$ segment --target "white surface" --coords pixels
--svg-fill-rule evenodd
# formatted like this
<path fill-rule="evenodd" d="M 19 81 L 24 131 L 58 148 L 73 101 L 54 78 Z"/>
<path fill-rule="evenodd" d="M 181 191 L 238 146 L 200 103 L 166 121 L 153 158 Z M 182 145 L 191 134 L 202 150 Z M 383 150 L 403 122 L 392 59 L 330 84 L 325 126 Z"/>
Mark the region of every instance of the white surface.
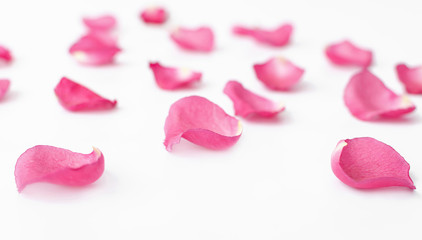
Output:
<path fill-rule="evenodd" d="M 341 92 L 355 68 L 336 68 L 329 64 L 322 53 L 328 43 L 348 38 L 375 51 L 375 63 L 371 70 L 396 92 L 404 92 L 394 72 L 394 65 L 401 60 L 414 65 L 421 64 L 421 2 L 404 1 L 394 4 L 389 1 L 160 1 L 172 15 L 166 28 L 145 26 L 138 18 L 138 11 L 154 2 L 130 1 L 27 1 L 3 0 L 0 5 L 0 42 L 12 50 L 16 60 L 10 67 L 0 69 L 0 77 L 8 77 L 12 80 L 11 91 L 6 100 L 0 103 L 0 239 L 175 239 L 191 240 L 242 239 L 421 239 L 422 205 L 420 190 L 422 177 L 421 119 L 419 110 L 404 121 L 368 123 L 353 118 L 343 104 Z M 184 140 L 171 153 L 165 152 L 163 127 L 169 106 L 179 98 L 189 95 L 203 95 L 233 114 L 232 103 L 221 91 L 228 79 L 238 79 L 249 89 L 273 99 L 285 102 L 287 109 L 277 121 L 252 122 L 243 120 L 244 132 L 238 143 L 227 151 L 215 152 L 198 147 Z M 338 140 L 361 136 L 374 137 L 394 147 L 411 164 L 411 175 L 418 189 L 414 192 L 399 188 L 365 191 L 352 189 L 340 182 L 333 174 L 330 167 L 330 156 Z M 26 149 L 39 144 L 46 144 L 86 153 L 95 145 L 105 154 L 106 172 L 96 183 L 81 189 L 44 184 L 29 185 L 21 195 L 16 190 L 13 173 L 16 160 Z M 84 32 L 81 16 L 111 13 L 118 17 L 120 44 L 123 50 L 114 66 L 96 68 L 79 66 L 67 53 L 68 47 Z M 55 99 L 53 89 L 63 75 L 92 88 L 104 96 L 118 99 L 118 109 L 112 112 L 75 114 L 65 111 Z M 302 84 L 297 91 L 289 93 L 271 92 L 256 80 L 251 65 L 280 54 L 306 69 Z M 148 66 L 149 60 L 158 60 L 164 64 L 181 66 L 203 71 L 203 82 L 198 88 L 171 92 L 160 90 L 155 84 Z M 187 53 L 178 49 L 169 39 L 167 30 L 177 24 L 189 26 L 210 25 L 215 31 L 218 49 L 209 55 Z M 259 45 L 250 40 L 234 37 L 230 31 L 232 24 L 239 23 L 271 27 L 287 21 L 295 25 L 292 45 L 282 48 L 270 48 Z M 422 96 L 410 96 L 417 106 L 422 107 Z"/>

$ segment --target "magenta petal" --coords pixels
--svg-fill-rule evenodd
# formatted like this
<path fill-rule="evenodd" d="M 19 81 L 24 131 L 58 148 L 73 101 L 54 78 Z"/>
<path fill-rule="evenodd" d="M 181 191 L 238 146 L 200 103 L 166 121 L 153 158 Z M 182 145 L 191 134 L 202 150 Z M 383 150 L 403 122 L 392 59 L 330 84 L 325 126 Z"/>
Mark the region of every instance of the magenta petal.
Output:
<path fill-rule="evenodd" d="M 262 64 L 257 64 L 253 65 L 257 78 L 264 83 L 267 87 L 272 89 L 281 91 L 288 90 L 298 83 L 300 79 L 304 73 L 304 69 L 296 66 L 291 62 L 283 58 L 272 58 L 266 62 Z"/>
<path fill-rule="evenodd" d="M 195 51 L 205 52 L 209 52 L 213 50 L 214 40 L 214 35 L 210 27 L 201 27 L 196 29 L 178 28 L 172 32 L 170 36 L 173 41 L 180 47 L 186 50 Z"/>
<path fill-rule="evenodd" d="M 375 139 L 367 137 L 358 138 L 343 140 L 338 143 L 332 155 L 331 164 L 332 169 L 337 178 L 347 185 L 356 188 L 368 189 L 384 187 L 397 186 L 407 187 L 411 189 L 416 189 L 409 175 L 409 171 L 410 167 L 403 157 L 391 147 Z"/>
<path fill-rule="evenodd" d="M 104 98 L 85 87 L 67 78 L 63 77 L 56 87 L 55 89 L 55 93 L 63 107 L 70 111 L 78 111 L 101 110 L 106 110 L 111 109 L 116 107 L 117 101 L 115 100 L 112 101 Z"/>
<path fill-rule="evenodd" d="M 94 148 L 93 152 L 89 154 L 76 153 L 65 149 L 44 145 L 38 145 L 25 151 L 18 159 L 15 168 L 15 179 L 18 190 L 20 192 L 29 184 L 37 182 L 48 182 L 61 185 L 76 186 L 81 186 L 93 183 L 100 178 L 104 171 L 104 156 L 98 149 Z"/>
<path fill-rule="evenodd" d="M 356 46 L 349 41 L 348 40 L 333 44 L 327 47 L 325 51 L 326 55 L 331 62 L 337 65 L 346 66 L 352 66 L 367 67 L 371 65 L 373 53 L 369 50 L 362 49 Z"/>
<path fill-rule="evenodd" d="M 0 45 L 0 64 L 1 62 L 8 63 L 12 61 L 12 56 L 9 50 L 9 49 L 6 48 Z"/>
<path fill-rule="evenodd" d="M 233 29 L 233 33 L 237 35 L 253 37 L 257 41 L 261 43 L 273 46 L 280 47 L 285 45 L 289 43 L 291 35 L 294 27 L 290 24 L 285 24 L 273 30 L 269 30 L 258 28 L 249 28 L 241 26 L 235 26 Z"/>
<path fill-rule="evenodd" d="M 101 65 L 113 63 L 116 54 L 121 51 L 116 42 L 115 38 L 108 34 L 100 32 L 91 32 L 86 35 L 80 38 L 76 43 L 72 45 L 69 51 L 72 56 L 79 62 L 83 64 L 90 65 Z"/>
<path fill-rule="evenodd" d="M 357 118 L 363 120 L 371 120 L 379 118 L 396 118 L 415 110 L 415 106 L 405 95 L 399 96 L 385 86 L 381 80 L 367 70 L 363 70 L 352 76 L 352 77 L 346 87 L 344 94 L 344 101 L 351 114 Z"/>
<path fill-rule="evenodd" d="M 165 9 L 161 7 L 151 7 L 153 8 L 148 8 L 142 11 L 140 16 L 142 20 L 146 23 L 151 24 L 162 24 L 167 21 L 168 15 Z"/>
<path fill-rule="evenodd" d="M 3 99 L 3 98 L 8 91 L 10 85 L 10 81 L 7 79 L 0 79 L 0 100 Z"/>
<path fill-rule="evenodd" d="M 235 81 L 229 81 L 226 85 L 224 89 L 224 93 L 233 101 L 235 111 L 235 115 L 246 117 L 253 115 L 270 118 L 275 116 L 279 113 L 283 111 L 285 108 L 283 104 L 278 104 L 270 100 L 260 96 L 244 88 L 239 82 Z"/>
<path fill-rule="evenodd" d="M 103 15 L 103 16 L 92 18 L 83 18 L 83 21 L 86 26 L 92 31 L 109 31 L 115 28 L 117 22 L 115 18 L 116 17 L 114 17 L 110 15 Z"/>
<path fill-rule="evenodd" d="M 396 66 L 396 69 L 399 80 L 403 83 L 405 87 L 407 92 L 413 94 L 422 94 L 422 66 L 420 66 L 412 68 L 407 67 L 405 64 L 400 64 Z"/>
<path fill-rule="evenodd" d="M 166 137 L 164 143 L 168 151 L 172 150 L 173 145 L 179 143 L 182 137 L 193 143 L 207 148 L 216 150 L 228 148 L 237 142 L 242 132 L 242 128 L 239 120 L 225 113 L 223 109 L 205 98 L 197 96 L 191 96 L 180 99 L 171 105 L 164 127 Z"/>
<path fill-rule="evenodd" d="M 150 68 L 153 72 L 156 82 L 159 87 L 163 89 L 170 90 L 186 87 L 191 84 L 195 82 L 200 81 L 202 74 L 198 72 L 193 71 L 186 69 L 180 69 L 169 67 L 165 67 L 157 63 L 150 63 Z"/>

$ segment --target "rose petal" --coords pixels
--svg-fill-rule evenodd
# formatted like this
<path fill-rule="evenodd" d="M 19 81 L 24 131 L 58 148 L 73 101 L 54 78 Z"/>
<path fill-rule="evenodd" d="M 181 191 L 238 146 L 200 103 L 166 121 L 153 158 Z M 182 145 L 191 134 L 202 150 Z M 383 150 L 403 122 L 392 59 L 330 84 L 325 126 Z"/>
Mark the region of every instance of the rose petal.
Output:
<path fill-rule="evenodd" d="M 201 27 L 196 29 L 178 28 L 172 32 L 170 36 L 173 41 L 180 47 L 186 50 L 195 51 L 205 52 L 209 52 L 213 50 L 214 40 L 214 36 L 211 28 L 207 27 Z"/>
<path fill-rule="evenodd" d="M 284 110 L 285 108 L 283 104 L 279 104 L 258 95 L 244 88 L 242 84 L 236 81 L 229 81 L 226 85 L 224 89 L 224 93 L 233 101 L 235 111 L 235 115 L 246 117 L 253 115 L 264 117 L 273 117 Z"/>
<path fill-rule="evenodd" d="M 233 29 L 233 33 L 237 35 L 244 36 L 249 36 L 253 38 L 257 41 L 261 43 L 273 46 L 280 47 L 285 45 L 289 43 L 291 35 L 294 27 L 290 24 L 284 24 L 273 30 L 269 30 L 258 28 L 249 28 L 241 26 L 235 26 Z"/>
<path fill-rule="evenodd" d="M 4 46 L 0 46 L 0 64 L 1 62 L 6 63 L 8 63 L 12 61 L 12 57 L 10 51 L 5 47 Z"/>
<path fill-rule="evenodd" d="M 56 184 L 72 186 L 81 186 L 93 183 L 100 178 L 104 170 L 104 156 L 98 149 L 94 148 L 92 153 L 86 154 L 76 153 L 65 149 L 44 145 L 38 145 L 25 151 L 18 159 L 15 168 L 15 179 L 18 190 L 20 192 L 28 185 L 37 182 L 48 182 Z"/>
<path fill-rule="evenodd" d="M 10 81 L 7 79 L 0 79 L 0 100 L 3 99 L 3 98 L 8 91 L 10 85 Z"/>
<path fill-rule="evenodd" d="M 68 110 L 73 111 L 105 110 L 115 108 L 117 101 L 115 100 L 112 101 L 104 98 L 85 87 L 65 77 L 64 76 L 55 88 L 55 93 L 59 100 L 62 106 Z"/>
<path fill-rule="evenodd" d="M 92 31 L 109 31 L 115 28 L 117 22 L 114 16 L 108 15 L 104 15 L 102 16 L 91 18 L 83 18 L 83 23 Z"/>
<path fill-rule="evenodd" d="M 375 139 L 367 137 L 358 138 L 343 140 L 338 143 L 332 155 L 331 164 L 332 169 L 337 178 L 347 185 L 356 188 L 368 189 L 384 187 L 397 186 L 407 187 L 411 189 L 416 189 L 409 175 L 409 171 L 410 167 L 403 157 L 391 147 Z"/>
<path fill-rule="evenodd" d="M 237 142 L 242 132 L 242 128 L 239 120 L 227 114 L 217 105 L 202 97 L 196 96 L 191 96 L 180 99 L 171 105 L 164 127 L 166 137 L 164 143 L 168 151 L 172 150 L 173 145 L 179 143 L 182 137 L 193 143 L 207 148 L 216 150 L 228 148 Z"/>
<path fill-rule="evenodd" d="M 276 90 L 288 90 L 292 88 L 300 79 L 304 73 L 304 69 L 296 66 L 291 62 L 283 58 L 271 58 L 266 62 L 262 64 L 257 64 L 253 65 L 257 78 L 262 82 L 269 88 Z"/>
<path fill-rule="evenodd" d="M 356 46 L 349 41 L 346 40 L 341 42 L 330 45 L 326 48 L 325 53 L 329 60 L 333 63 L 337 65 L 346 66 L 352 66 L 367 67 L 371 65 L 372 61 L 372 57 L 373 55 L 371 51 L 360 48 Z"/>
<path fill-rule="evenodd" d="M 194 82 L 200 81 L 202 74 L 198 72 L 193 71 L 186 69 L 180 69 L 169 67 L 162 66 L 158 63 L 150 63 L 150 68 L 153 72 L 156 82 L 159 87 L 163 89 L 170 90 L 185 87 L 189 85 Z"/>
<path fill-rule="evenodd" d="M 116 39 L 110 35 L 105 33 L 97 32 L 91 32 L 86 35 L 80 38 L 76 43 L 72 45 L 69 51 L 72 56 L 79 62 L 83 64 L 92 65 L 100 65 L 109 64 L 114 61 L 114 57 L 117 53 L 121 51 L 117 44 Z"/>
<path fill-rule="evenodd" d="M 162 24 L 167 21 L 168 15 L 165 9 L 161 7 L 150 7 L 152 8 L 148 8 L 142 11 L 140 16 L 143 21 L 148 24 Z"/>
<path fill-rule="evenodd" d="M 352 76 L 352 77 L 346 87 L 344 94 L 344 101 L 351 114 L 357 118 L 363 120 L 373 120 L 379 118 L 396 118 L 415 110 L 415 107 L 405 95 L 399 96 L 385 86 L 382 81 L 370 72 L 365 69 Z"/>
<path fill-rule="evenodd" d="M 397 74 L 399 79 L 404 85 L 408 93 L 417 94 L 422 94 L 422 66 L 420 66 L 412 68 L 407 67 L 405 64 L 400 64 L 396 66 L 396 68 Z"/>

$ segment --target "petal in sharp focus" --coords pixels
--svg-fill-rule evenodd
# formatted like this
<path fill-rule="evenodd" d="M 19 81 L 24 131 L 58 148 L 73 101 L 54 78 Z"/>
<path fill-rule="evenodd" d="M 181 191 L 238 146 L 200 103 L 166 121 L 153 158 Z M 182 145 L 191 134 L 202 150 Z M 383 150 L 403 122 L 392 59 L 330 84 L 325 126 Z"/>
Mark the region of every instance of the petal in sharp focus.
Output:
<path fill-rule="evenodd" d="M 4 97 L 8 91 L 10 86 L 10 80 L 6 79 L 0 79 L 0 100 L 4 98 Z"/>
<path fill-rule="evenodd" d="M 194 29 L 189 29 L 181 27 L 173 31 L 170 36 L 171 38 L 180 48 L 191 51 L 208 52 L 212 52 L 214 45 L 214 35 L 212 30 L 208 27 L 201 27 Z"/>
<path fill-rule="evenodd" d="M 110 31 L 114 29 L 117 23 L 117 21 L 115 17 L 110 15 L 102 15 L 104 16 L 94 17 L 89 17 L 83 18 L 83 22 L 87 28 L 88 27 L 91 31 Z"/>
<path fill-rule="evenodd" d="M 274 29 L 270 29 L 270 30 L 258 28 L 250 28 L 241 26 L 237 26 L 233 27 L 233 33 L 240 36 L 248 36 L 254 39 L 258 42 L 268 45 L 272 46 L 279 47 L 287 45 L 290 41 L 291 36 L 293 31 L 293 26 L 290 24 L 284 24 Z"/>
<path fill-rule="evenodd" d="M 418 66 L 416 67 L 410 68 L 404 64 L 398 64 L 396 67 L 397 74 L 399 79 L 405 87 L 405 88 L 408 93 L 415 94 L 422 94 L 422 66 Z"/>
<path fill-rule="evenodd" d="M 166 10 L 162 7 L 151 7 L 146 9 L 141 12 L 140 16 L 143 21 L 148 24 L 161 24 L 165 23 L 168 18 L 168 14 Z"/>
<path fill-rule="evenodd" d="M 193 83 L 201 80 L 202 74 L 188 69 L 168 67 L 163 66 L 158 63 L 151 63 L 149 64 L 151 71 L 152 69 L 157 84 L 161 89 L 171 90 L 179 88 L 187 87 Z"/>
<path fill-rule="evenodd" d="M 373 56 L 372 51 L 361 48 L 346 40 L 341 42 L 329 45 L 325 50 L 325 53 L 328 59 L 334 64 L 342 66 L 349 66 L 368 67 L 371 65 Z"/>

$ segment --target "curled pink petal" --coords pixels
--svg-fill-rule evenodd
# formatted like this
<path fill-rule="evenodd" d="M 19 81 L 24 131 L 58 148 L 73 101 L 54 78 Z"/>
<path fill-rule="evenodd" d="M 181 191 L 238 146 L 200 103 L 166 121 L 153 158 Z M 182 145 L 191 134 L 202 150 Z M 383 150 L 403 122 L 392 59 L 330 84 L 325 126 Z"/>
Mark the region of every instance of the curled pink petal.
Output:
<path fill-rule="evenodd" d="M 168 17 L 168 14 L 164 8 L 160 7 L 150 7 L 152 8 L 148 8 L 142 11 L 140 16 L 142 20 L 146 23 L 151 24 L 161 24 L 165 23 Z"/>
<path fill-rule="evenodd" d="M 1 62 L 6 63 L 8 63 L 12 61 L 12 56 L 9 50 L 5 47 L 0 45 L 0 64 Z"/>
<path fill-rule="evenodd" d="M 284 24 L 273 30 L 269 30 L 258 28 L 249 28 L 241 26 L 235 26 L 233 29 L 233 33 L 237 35 L 244 36 L 248 36 L 253 38 L 257 41 L 261 43 L 273 46 L 279 47 L 287 45 L 289 43 L 291 35 L 293 31 L 293 26 L 290 24 Z"/>
<path fill-rule="evenodd" d="M 365 69 L 352 76 L 352 77 L 346 87 L 344 94 L 344 101 L 351 114 L 357 118 L 363 120 L 373 120 L 379 118 L 396 118 L 415 110 L 415 106 L 405 95 L 399 96 L 385 86 L 382 81 L 366 69 Z"/>
<path fill-rule="evenodd" d="M 114 16 L 108 15 L 103 15 L 103 16 L 92 18 L 83 18 L 83 23 L 92 31 L 109 31 L 114 29 L 117 23 L 117 22 Z"/>
<path fill-rule="evenodd" d="M 195 144 L 211 149 L 218 150 L 228 148 L 237 142 L 242 132 L 242 128 L 239 120 L 225 113 L 223 109 L 205 98 L 197 96 L 191 96 L 180 99 L 171 105 L 164 127 L 166 137 L 164 143 L 168 151 L 172 150 L 173 145 L 179 143 L 182 137 Z"/>
<path fill-rule="evenodd" d="M 409 175 L 409 171 L 410 167 L 403 157 L 391 147 L 375 139 L 366 137 L 352 139 L 341 140 L 337 145 L 332 155 L 331 162 L 332 169 L 337 178 L 347 185 L 355 188 L 368 189 L 395 186 L 400 186 L 407 187 L 411 189 L 416 189 Z"/>
<path fill-rule="evenodd" d="M 298 67 L 288 60 L 283 58 L 271 58 L 266 62 L 262 64 L 257 64 L 253 65 L 257 78 L 266 85 L 270 89 L 283 91 L 291 89 L 294 85 L 298 83 L 304 73 L 304 69 Z"/>
<path fill-rule="evenodd" d="M 420 66 L 412 68 L 407 67 L 405 64 L 400 64 L 396 66 L 396 68 L 397 74 L 399 79 L 404 85 L 407 92 L 413 94 L 422 94 L 422 66 Z"/>
<path fill-rule="evenodd" d="M 337 65 L 346 66 L 350 66 L 367 67 L 371 65 L 373 56 L 372 52 L 370 50 L 366 50 L 358 47 L 349 41 L 346 40 L 341 42 L 330 45 L 326 48 L 325 53 L 329 60 L 333 63 Z"/>
<path fill-rule="evenodd" d="M 106 110 L 111 109 L 116 107 L 117 101 L 115 100 L 112 101 L 104 98 L 85 87 L 65 77 L 64 76 L 55 88 L 55 93 L 61 105 L 65 108 L 70 111 L 79 111 Z"/>
<path fill-rule="evenodd" d="M 185 87 L 195 82 L 200 81 L 202 74 L 198 72 L 193 71 L 186 69 L 180 69 L 169 67 L 162 66 L 158 63 L 150 63 L 150 68 L 153 72 L 156 82 L 159 87 L 163 89 L 170 90 Z"/>
<path fill-rule="evenodd" d="M 117 44 L 116 39 L 110 35 L 105 33 L 99 32 L 91 32 L 86 35 L 80 38 L 76 43 L 72 45 L 69 51 L 72 56 L 79 62 L 83 64 L 90 65 L 103 65 L 113 63 L 116 54 L 121 51 Z"/>
<path fill-rule="evenodd" d="M 74 186 L 81 186 L 93 183 L 100 178 L 104 171 L 104 156 L 98 149 L 94 148 L 92 153 L 86 154 L 76 153 L 65 149 L 44 145 L 38 145 L 25 151 L 18 159 L 15 168 L 15 180 L 19 192 L 21 192 L 27 185 L 38 182 L 48 182 L 61 185 Z"/>
<path fill-rule="evenodd" d="M 0 79 L 0 100 L 4 98 L 4 97 L 8 91 L 9 90 L 10 82 L 8 79 Z"/>
<path fill-rule="evenodd" d="M 196 29 L 178 28 L 172 32 L 170 36 L 173 41 L 180 47 L 186 50 L 195 51 L 205 52 L 209 52 L 213 50 L 214 40 L 214 35 L 210 27 L 201 27 Z"/>
<path fill-rule="evenodd" d="M 264 117 L 272 117 L 276 116 L 280 112 L 284 111 L 285 107 L 283 104 L 279 104 L 258 95 L 244 88 L 242 84 L 236 81 L 229 81 L 226 85 L 224 89 L 224 93 L 233 101 L 235 111 L 235 115 L 246 117 L 253 115 Z"/>

